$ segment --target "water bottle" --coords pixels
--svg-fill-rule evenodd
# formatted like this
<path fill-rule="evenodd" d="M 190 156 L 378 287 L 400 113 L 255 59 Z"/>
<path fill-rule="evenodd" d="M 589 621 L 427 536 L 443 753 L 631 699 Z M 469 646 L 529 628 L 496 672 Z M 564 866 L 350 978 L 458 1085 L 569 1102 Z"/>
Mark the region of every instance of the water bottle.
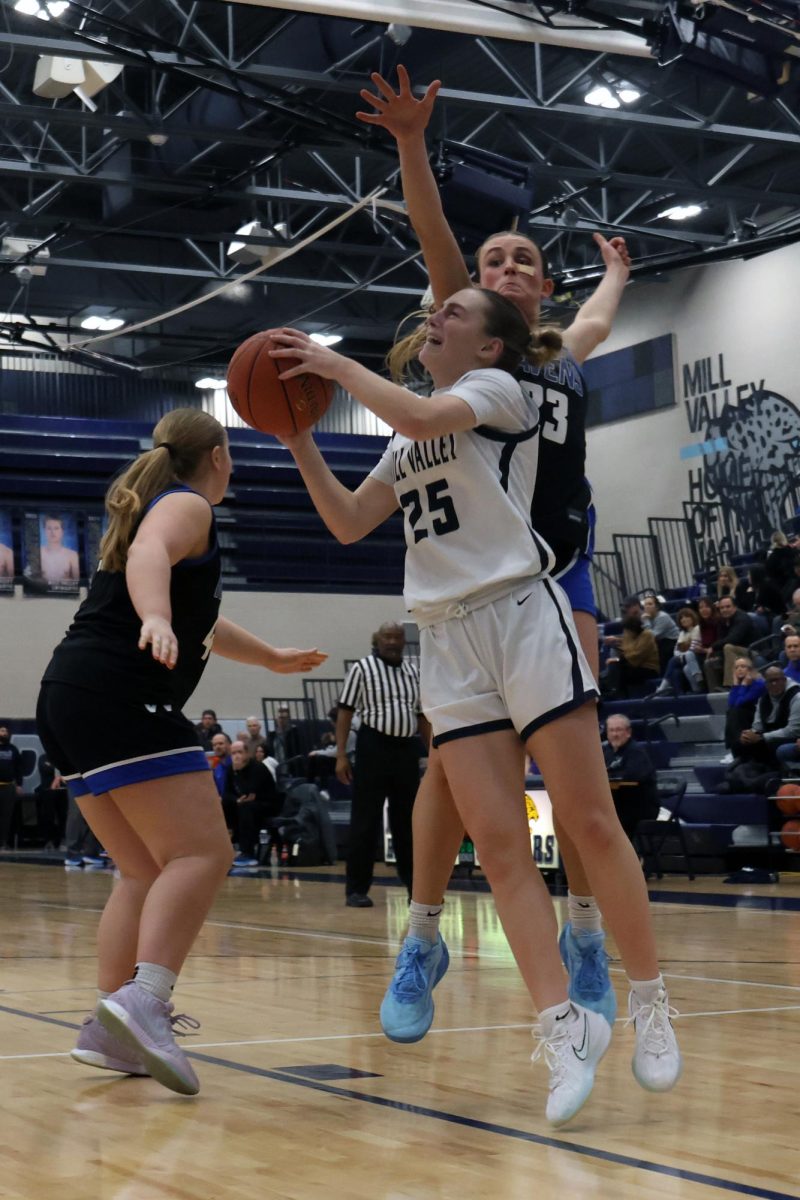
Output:
<path fill-rule="evenodd" d="M 258 835 L 258 842 L 260 846 L 264 846 L 268 844 L 269 838 L 268 831 L 265 829 L 260 829 Z"/>

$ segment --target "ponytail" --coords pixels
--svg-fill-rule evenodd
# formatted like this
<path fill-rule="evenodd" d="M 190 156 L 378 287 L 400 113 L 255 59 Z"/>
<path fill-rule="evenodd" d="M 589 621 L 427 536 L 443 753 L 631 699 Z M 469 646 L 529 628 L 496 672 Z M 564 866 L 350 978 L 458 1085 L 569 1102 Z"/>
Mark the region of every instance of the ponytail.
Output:
<path fill-rule="evenodd" d="M 109 523 L 100 545 L 100 555 L 103 571 L 117 572 L 125 569 L 128 551 L 138 522 L 152 500 L 166 490 L 191 480 L 202 467 L 204 457 L 216 446 L 224 445 L 225 429 L 215 418 L 200 410 L 184 408 L 172 411 L 159 421 L 153 432 L 154 448 L 141 454 L 110 485 L 105 500 Z"/>

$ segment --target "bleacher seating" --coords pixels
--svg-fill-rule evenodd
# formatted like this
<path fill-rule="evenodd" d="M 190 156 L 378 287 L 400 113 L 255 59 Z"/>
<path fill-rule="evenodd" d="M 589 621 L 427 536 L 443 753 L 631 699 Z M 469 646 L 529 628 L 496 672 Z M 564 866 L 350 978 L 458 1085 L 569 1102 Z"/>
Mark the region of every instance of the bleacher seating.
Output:
<path fill-rule="evenodd" d="M 287 450 L 274 439 L 251 430 L 233 430 L 230 435 L 234 472 L 228 494 L 218 513 L 223 562 L 223 585 L 229 589 L 326 591 L 397 595 L 402 590 L 404 547 L 402 520 L 398 513 L 361 542 L 343 547 L 332 538 L 317 514 Z M 11 511 L 18 562 L 22 512 L 55 507 L 75 512 L 82 534 L 86 515 L 100 515 L 107 482 L 150 443 L 151 426 L 140 422 L 0 415 L 0 506 Z M 326 434 L 317 439 L 324 457 L 346 487 L 356 488 L 386 448 L 384 438 Z M 83 570 L 88 574 L 94 564 L 83 561 Z"/>

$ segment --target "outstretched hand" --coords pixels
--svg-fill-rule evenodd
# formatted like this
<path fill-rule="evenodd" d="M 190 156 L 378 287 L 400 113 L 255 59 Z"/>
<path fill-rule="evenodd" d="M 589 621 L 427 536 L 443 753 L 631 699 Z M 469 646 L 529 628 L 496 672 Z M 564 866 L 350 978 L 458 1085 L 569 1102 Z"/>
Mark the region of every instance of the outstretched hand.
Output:
<path fill-rule="evenodd" d="M 627 274 L 630 270 L 632 261 L 624 238 L 619 235 L 608 240 L 598 232 L 594 232 L 593 237 L 600 250 L 607 269 L 615 269 L 624 268 Z"/>
<path fill-rule="evenodd" d="M 303 650 L 292 648 L 275 648 L 273 652 L 274 658 L 269 667 L 273 672 L 282 674 L 299 673 L 310 671 L 324 663 L 328 659 L 328 654 L 317 649 Z"/>
<path fill-rule="evenodd" d="M 139 650 L 144 650 L 151 644 L 153 659 L 170 669 L 175 667 L 178 656 L 178 643 L 169 621 L 160 616 L 146 617 L 142 624 L 138 644 Z"/>
<path fill-rule="evenodd" d="M 313 341 L 305 332 L 289 327 L 284 327 L 268 331 L 276 347 L 269 350 L 269 355 L 278 360 L 288 358 L 300 361 L 296 364 L 279 373 L 279 379 L 284 380 L 306 373 L 311 372 L 328 379 L 336 379 L 337 371 L 346 360 L 339 354 Z"/>
<path fill-rule="evenodd" d="M 394 91 L 391 85 L 378 73 L 372 73 L 371 79 L 379 94 L 375 95 L 366 89 L 360 91 L 361 98 L 375 108 L 375 113 L 357 111 L 355 115 L 362 122 L 383 127 L 398 140 L 423 134 L 429 122 L 435 100 L 442 83 L 437 79 L 430 84 L 421 100 L 416 100 L 412 94 L 410 78 L 405 66 L 397 65 L 398 91 Z"/>

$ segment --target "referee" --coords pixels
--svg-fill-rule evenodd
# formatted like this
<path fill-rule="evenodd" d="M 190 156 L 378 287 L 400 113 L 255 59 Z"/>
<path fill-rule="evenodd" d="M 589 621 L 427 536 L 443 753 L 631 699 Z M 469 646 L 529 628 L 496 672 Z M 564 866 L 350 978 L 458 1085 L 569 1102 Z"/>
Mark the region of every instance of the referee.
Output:
<path fill-rule="evenodd" d="M 354 782 L 346 876 L 346 905 L 353 907 L 373 907 L 373 902 L 369 896 L 384 802 L 388 798 L 390 823 L 398 873 L 410 896 L 412 880 L 412 809 L 419 782 L 420 749 L 416 734 L 427 736 L 427 723 L 420 711 L 418 670 L 403 660 L 405 637 L 403 628 L 395 622 L 385 622 L 375 636 L 373 653 L 355 662 L 348 673 L 339 702 L 336 726 L 336 775 L 342 783 Z M 345 749 L 355 710 L 360 713 L 361 721 L 356 740 L 353 772 Z"/>

